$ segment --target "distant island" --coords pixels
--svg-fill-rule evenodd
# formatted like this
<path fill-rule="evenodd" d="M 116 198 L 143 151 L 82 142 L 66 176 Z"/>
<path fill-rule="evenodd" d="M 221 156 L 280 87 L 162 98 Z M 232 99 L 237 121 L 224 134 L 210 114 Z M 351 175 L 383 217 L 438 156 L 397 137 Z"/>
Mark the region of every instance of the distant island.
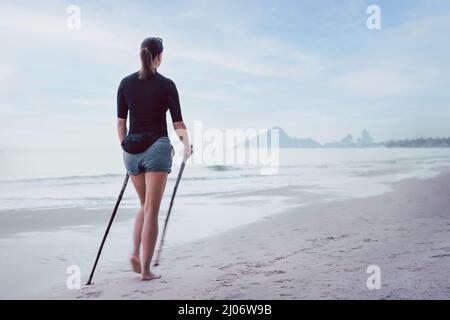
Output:
<path fill-rule="evenodd" d="M 450 147 L 450 138 L 421 138 L 417 139 L 413 139 L 399 140 L 396 141 L 392 140 L 385 142 L 385 146 L 389 148 L 393 148 L 393 147 L 397 148 L 401 147 L 410 148 L 445 148 Z"/>
<path fill-rule="evenodd" d="M 272 130 L 278 130 L 279 142 L 279 147 L 282 148 L 377 148 L 381 147 L 390 148 L 445 148 L 450 147 L 450 138 L 424 138 L 400 140 L 391 140 L 384 142 L 375 142 L 368 130 L 364 129 L 356 139 L 350 134 L 349 134 L 339 141 L 331 142 L 322 144 L 311 138 L 302 138 L 290 137 L 281 127 L 275 127 L 253 139 L 244 141 L 244 145 L 252 145 L 250 142 L 264 138 L 270 146 L 270 134 Z"/>

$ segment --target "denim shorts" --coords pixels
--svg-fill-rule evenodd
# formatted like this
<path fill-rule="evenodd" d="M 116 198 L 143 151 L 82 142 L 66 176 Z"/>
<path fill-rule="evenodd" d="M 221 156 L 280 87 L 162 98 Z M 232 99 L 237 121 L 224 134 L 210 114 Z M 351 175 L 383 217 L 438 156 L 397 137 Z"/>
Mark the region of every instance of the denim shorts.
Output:
<path fill-rule="evenodd" d="M 161 137 L 142 153 L 133 154 L 123 151 L 123 157 L 125 168 L 130 175 L 138 175 L 143 172 L 164 172 L 171 173 L 172 159 L 174 153 L 174 149 L 168 137 L 164 136 Z"/>

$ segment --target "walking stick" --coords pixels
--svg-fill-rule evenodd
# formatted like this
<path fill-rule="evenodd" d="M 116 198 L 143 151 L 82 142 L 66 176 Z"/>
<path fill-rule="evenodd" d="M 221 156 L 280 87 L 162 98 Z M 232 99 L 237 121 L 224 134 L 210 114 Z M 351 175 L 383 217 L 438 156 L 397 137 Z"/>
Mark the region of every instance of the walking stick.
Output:
<path fill-rule="evenodd" d="M 125 190 L 128 182 L 129 176 L 127 172 L 119 196 L 116 203 L 111 217 L 104 235 L 94 263 L 93 267 L 86 285 L 90 285 L 99 259 L 105 242 L 110 229 L 116 214 L 118 208 Z"/>
<path fill-rule="evenodd" d="M 168 212 L 166 217 L 163 231 L 157 256 L 155 261 L 154 266 L 158 266 L 164 242 L 166 231 L 168 224 L 169 219 L 174 201 L 174 200 L 181 178 L 183 172 L 186 164 L 186 158 L 184 158 L 181 165 L 177 178 L 174 188 L 169 207 Z"/>

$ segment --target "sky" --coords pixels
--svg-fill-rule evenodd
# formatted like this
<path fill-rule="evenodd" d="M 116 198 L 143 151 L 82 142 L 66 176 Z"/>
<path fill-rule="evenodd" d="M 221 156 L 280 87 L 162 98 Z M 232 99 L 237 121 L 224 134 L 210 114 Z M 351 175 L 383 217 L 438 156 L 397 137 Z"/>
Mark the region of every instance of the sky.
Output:
<path fill-rule="evenodd" d="M 397 1 L 328 0 L 316 1 L 216 0 L 212 1 L 2 1 L 0 13 L 0 111 L 3 117 L 0 148 L 19 147 L 27 148 L 50 147 L 113 147 L 119 144 L 116 126 L 116 100 L 117 86 L 123 77 L 139 69 L 139 45 L 146 36 L 160 36 L 164 42 L 163 62 L 158 71 L 175 82 L 179 91 L 184 119 L 192 129 L 194 121 L 201 121 L 204 129 L 261 129 L 281 126 L 289 135 L 301 138 L 311 137 L 322 143 L 339 140 L 349 133 L 358 136 L 363 129 L 368 129 L 376 141 L 427 136 L 450 136 L 450 1 L 439 0 Z M 366 23 L 369 16 L 365 11 L 370 4 L 380 6 L 381 30 L 368 30 Z M 77 5 L 80 9 L 80 30 L 67 28 L 68 5 Z"/>

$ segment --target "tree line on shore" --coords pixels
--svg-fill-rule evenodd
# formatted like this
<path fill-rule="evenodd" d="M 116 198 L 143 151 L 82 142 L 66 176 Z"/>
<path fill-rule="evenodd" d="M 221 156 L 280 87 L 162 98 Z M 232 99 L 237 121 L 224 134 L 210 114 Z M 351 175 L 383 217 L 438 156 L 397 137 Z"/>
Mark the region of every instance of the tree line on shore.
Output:
<path fill-rule="evenodd" d="M 386 147 L 390 148 L 395 147 L 420 148 L 418 147 L 450 147 L 450 137 L 446 138 L 428 138 L 420 137 L 422 138 L 414 139 L 392 140 L 390 140 L 384 143 Z"/>

